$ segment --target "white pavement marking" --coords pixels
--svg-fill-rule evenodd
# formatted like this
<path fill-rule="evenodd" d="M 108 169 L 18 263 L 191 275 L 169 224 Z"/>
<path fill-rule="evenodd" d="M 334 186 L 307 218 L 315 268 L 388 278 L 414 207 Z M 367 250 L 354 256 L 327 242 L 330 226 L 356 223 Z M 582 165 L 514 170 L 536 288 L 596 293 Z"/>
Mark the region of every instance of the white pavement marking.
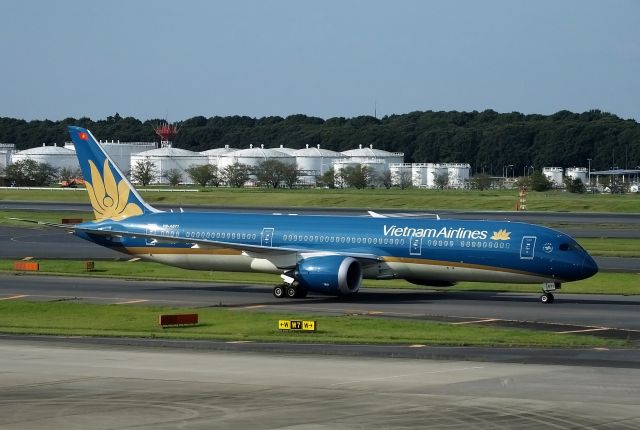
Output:
<path fill-rule="evenodd" d="M 435 374 L 439 374 L 457 372 L 461 372 L 469 370 L 473 370 L 484 369 L 484 366 L 474 366 L 470 367 L 467 367 L 448 369 L 433 371 L 429 371 L 410 374 L 393 375 L 385 377 L 375 378 L 368 378 L 364 379 L 347 381 L 331 384 L 331 386 L 336 386 L 355 383 L 368 382 L 388 380 L 393 379 L 405 377 L 409 377 L 418 375 Z"/>
<path fill-rule="evenodd" d="M 13 296 L 0 298 L 0 300 L 7 300 L 18 299 L 26 297 L 28 297 L 28 295 L 17 295 Z"/>
<path fill-rule="evenodd" d="M 610 328 L 602 327 L 600 328 L 594 328 L 575 330 L 566 331 L 554 332 L 557 334 L 563 334 L 576 333 L 591 332 L 600 331 L 611 330 Z"/>
<path fill-rule="evenodd" d="M 129 301 L 114 303 L 118 305 L 129 304 L 133 304 L 138 303 L 147 302 L 150 300 L 144 299 L 140 299 L 136 300 L 129 300 Z"/>
<path fill-rule="evenodd" d="M 500 319 L 492 318 L 488 318 L 486 319 L 476 320 L 451 323 L 454 325 L 459 325 L 470 324 L 483 323 L 497 321 Z"/>

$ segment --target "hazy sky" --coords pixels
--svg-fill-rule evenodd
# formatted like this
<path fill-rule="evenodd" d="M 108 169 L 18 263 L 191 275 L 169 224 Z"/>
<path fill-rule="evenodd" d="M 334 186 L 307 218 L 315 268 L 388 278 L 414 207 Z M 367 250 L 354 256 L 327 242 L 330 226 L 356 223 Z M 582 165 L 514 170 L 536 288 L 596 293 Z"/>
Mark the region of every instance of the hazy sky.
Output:
<path fill-rule="evenodd" d="M 401 1 L 341 0 L 304 1 L 230 0 L 177 1 L 1 0 L 0 7 L 0 116 L 50 120 L 86 116 L 97 120 L 116 113 L 143 119 L 167 117 L 172 122 L 195 116 L 236 115 L 263 116 L 301 113 L 325 118 L 373 114 L 376 103 L 378 116 L 421 110 L 485 110 L 548 114 L 564 109 L 580 112 L 595 108 L 640 121 L 640 1 L 486 0 Z"/>

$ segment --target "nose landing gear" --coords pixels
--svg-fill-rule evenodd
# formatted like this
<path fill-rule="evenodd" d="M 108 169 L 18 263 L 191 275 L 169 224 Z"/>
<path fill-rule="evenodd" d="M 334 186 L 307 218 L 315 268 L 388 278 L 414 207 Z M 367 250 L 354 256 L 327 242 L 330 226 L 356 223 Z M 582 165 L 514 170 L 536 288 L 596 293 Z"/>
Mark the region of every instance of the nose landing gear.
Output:
<path fill-rule="evenodd" d="M 554 302 L 554 294 L 551 292 L 561 288 L 561 283 L 557 282 L 548 282 L 544 283 L 542 287 L 543 293 L 540 297 L 541 303 L 546 304 L 550 304 Z"/>

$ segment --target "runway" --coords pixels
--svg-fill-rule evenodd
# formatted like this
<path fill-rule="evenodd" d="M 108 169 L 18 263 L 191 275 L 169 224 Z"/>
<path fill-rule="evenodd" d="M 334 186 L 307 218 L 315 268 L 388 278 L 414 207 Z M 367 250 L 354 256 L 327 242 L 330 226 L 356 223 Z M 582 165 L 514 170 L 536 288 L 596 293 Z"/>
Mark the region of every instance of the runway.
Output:
<path fill-rule="evenodd" d="M 394 359 L 178 349 L 171 347 L 156 348 L 52 342 L 3 340 L 0 345 L 0 426 L 4 429 L 116 429 L 129 428 L 150 429 L 165 428 L 348 429 L 382 428 L 513 429 L 636 429 L 640 427 L 640 369 L 443 360 Z"/>

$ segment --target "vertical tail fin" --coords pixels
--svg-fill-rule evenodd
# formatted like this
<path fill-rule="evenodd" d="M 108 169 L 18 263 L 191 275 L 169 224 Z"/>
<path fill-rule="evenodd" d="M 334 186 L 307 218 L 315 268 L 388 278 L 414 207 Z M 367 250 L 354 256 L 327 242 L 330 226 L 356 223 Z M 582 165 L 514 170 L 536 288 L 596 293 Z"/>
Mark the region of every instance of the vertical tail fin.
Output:
<path fill-rule="evenodd" d="M 159 211 L 146 203 L 96 140 L 89 130 L 74 126 L 69 126 L 68 130 L 72 139 L 96 220 L 99 221 L 107 219 L 120 220 L 133 216 Z"/>

